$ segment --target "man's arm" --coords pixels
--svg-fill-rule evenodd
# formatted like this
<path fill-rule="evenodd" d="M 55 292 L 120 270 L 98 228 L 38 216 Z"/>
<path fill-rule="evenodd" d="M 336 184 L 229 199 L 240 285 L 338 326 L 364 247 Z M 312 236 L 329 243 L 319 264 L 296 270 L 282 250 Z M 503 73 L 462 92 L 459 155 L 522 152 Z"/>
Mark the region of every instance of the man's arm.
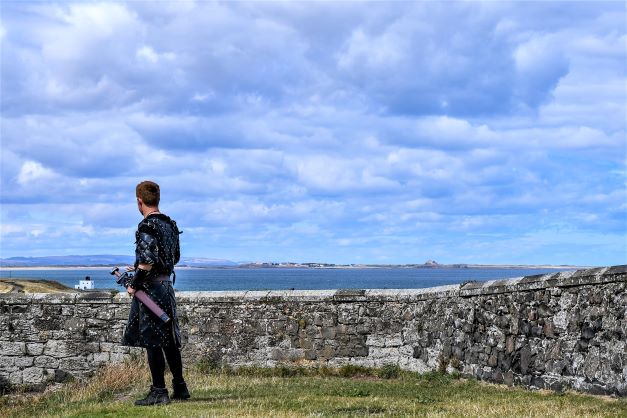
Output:
<path fill-rule="evenodd" d="M 141 263 L 138 265 L 138 269 L 149 271 L 153 268 L 151 264 L 145 264 Z M 136 290 L 136 289 L 128 285 L 127 289 L 128 293 L 132 296 L 133 296 Z M 132 267 L 128 267 L 127 270 L 128 271 L 136 270 Z"/>
<path fill-rule="evenodd" d="M 136 264 L 135 273 L 132 280 L 127 289 L 128 293 L 132 295 L 136 289 L 140 286 L 141 282 L 145 280 L 153 266 L 158 262 L 159 252 L 156 238 L 147 231 L 140 227 L 138 238 L 136 244 Z"/>

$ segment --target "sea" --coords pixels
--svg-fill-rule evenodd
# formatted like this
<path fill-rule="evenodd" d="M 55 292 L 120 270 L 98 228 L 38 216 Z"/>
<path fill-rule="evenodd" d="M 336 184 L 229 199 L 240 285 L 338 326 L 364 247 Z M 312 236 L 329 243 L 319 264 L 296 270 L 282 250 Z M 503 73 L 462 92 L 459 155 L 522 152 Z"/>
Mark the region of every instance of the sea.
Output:
<path fill-rule="evenodd" d="M 557 272 L 560 269 L 534 268 L 181 268 L 176 270 L 175 289 L 181 291 L 255 290 L 283 290 L 294 289 L 298 290 L 331 289 L 395 289 L 426 288 L 445 285 L 457 284 L 472 280 L 483 281 Z M 21 269 L 1 268 L 0 278 L 13 278 L 54 280 L 72 288 L 88 276 L 93 281 L 96 289 L 120 289 L 109 272 L 112 268 L 51 268 Z"/>

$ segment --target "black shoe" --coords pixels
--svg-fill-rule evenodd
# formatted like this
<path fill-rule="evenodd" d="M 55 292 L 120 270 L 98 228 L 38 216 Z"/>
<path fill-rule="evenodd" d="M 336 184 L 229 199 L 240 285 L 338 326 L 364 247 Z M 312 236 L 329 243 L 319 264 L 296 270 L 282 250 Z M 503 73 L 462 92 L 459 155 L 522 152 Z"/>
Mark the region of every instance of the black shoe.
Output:
<path fill-rule="evenodd" d="M 176 383 L 172 380 L 173 390 L 171 399 L 181 400 L 185 400 L 190 398 L 190 394 L 187 387 L 185 382 L 184 381 L 180 383 Z"/>
<path fill-rule="evenodd" d="M 169 399 L 167 388 L 157 388 L 151 385 L 150 390 L 148 394 L 144 399 L 136 400 L 134 404 L 137 406 L 146 406 L 158 404 L 166 404 L 170 403 L 170 397 Z"/>

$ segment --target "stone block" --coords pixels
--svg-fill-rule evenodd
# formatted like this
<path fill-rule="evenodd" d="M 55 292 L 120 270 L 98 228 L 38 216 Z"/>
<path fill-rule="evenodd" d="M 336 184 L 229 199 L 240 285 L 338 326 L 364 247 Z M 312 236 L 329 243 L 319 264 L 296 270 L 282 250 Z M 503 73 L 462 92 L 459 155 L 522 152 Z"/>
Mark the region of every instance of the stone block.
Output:
<path fill-rule="evenodd" d="M 26 313 L 28 309 L 28 305 L 14 305 L 10 307 L 10 312 L 14 314 L 19 314 Z"/>
<path fill-rule="evenodd" d="M 60 304 L 67 305 L 71 305 L 75 303 L 77 293 L 36 293 L 34 294 L 30 294 L 31 303 L 33 304 L 40 303 L 44 306 L 49 305 L 56 305 Z"/>
<path fill-rule="evenodd" d="M 317 355 L 316 350 L 310 349 L 304 351 L 304 358 L 307 360 L 315 360 L 317 359 Z"/>
<path fill-rule="evenodd" d="M 333 346 L 329 345 L 325 345 L 322 349 L 317 350 L 317 356 L 320 358 L 326 359 L 330 359 L 334 357 L 335 353 L 335 349 Z"/>
<path fill-rule="evenodd" d="M 29 355 L 34 356 L 41 355 L 43 352 L 44 348 L 44 344 L 42 343 L 27 343 L 26 346 L 26 353 Z"/>
<path fill-rule="evenodd" d="M 115 346 L 119 346 L 115 344 L 108 342 L 100 342 L 99 347 L 99 351 L 102 352 L 111 352 Z"/>
<path fill-rule="evenodd" d="M 110 357 L 110 353 L 108 352 L 104 352 L 100 353 L 94 353 L 92 359 L 94 363 L 99 364 L 105 363 L 109 362 Z"/>
<path fill-rule="evenodd" d="M 72 371 L 77 370 L 84 370 L 90 368 L 86 357 L 82 356 L 77 356 L 75 357 L 71 357 L 63 358 L 59 360 L 59 368 Z"/>
<path fill-rule="evenodd" d="M 515 349 L 515 337 L 512 335 L 511 335 L 506 338 L 506 342 L 505 349 L 507 353 L 512 353 Z"/>
<path fill-rule="evenodd" d="M 63 383 L 69 381 L 73 376 L 68 372 L 64 370 L 59 369 L 55 369 L 54 371 L 53 380 L 58 383 Z"/>
<path fill-rule="evenodd" d="M 86 304 L 92 307 L 96 310 L 99 309 L 103 309 L 98 305 L 111 304 L 113 298 L 111 293 L 102 291 L 89 291 L 91 292 L 79 293 L 77 294 L 75 303 L 78 305 L 81 304 Z"/>
<path fill-rule="evenodd" d="M 108 307 L 106 308 L 97 310 L 96 313 L 96 318 L 99 319 L 109 320 L 114 318 L 115 316 L 115 310 L 112 308 Z"/>
<path fill-rule="evenodd" d="M 16 367 L 25 368 L 23 367 L 28 367 L 32 366 L 34 361 L 34 357 L 26 356 L 21 356 L 19 357 L 14 357 L 13 365 Z"/>
<path fill-rule="evenodd" d="M 320 331 L 322 331 L 320 333 L 322 338 L 331 339 L 335 338 L 336 334 L 336 328 L 334 327 L 322 327 Z"/>
<path fill-rule="evenodd" d="M 22 376 L 22 370 L 15 370 L 17 371 L 12 371 L 9 375 L 8 380 L 9 384 L 14 385 L 22 384 L 23 383 Z"/>
<path fill-rule="evenodd" d="M 121 363 L 130 358 L 130 354 L 121 353 L 117 353 L 111 352 L 110 355 L 110 362 L 113 363 Z"/>
<path fill-rule="evenodd" d="M 96 352 L 100 351 L 98 342 L 90 342 L 67 340 L 50 340 L 45 343 L 43 354 L 57 358 L 60 358 L 74 356 L 81 353 Z"/>
<path fill-rule="evenodd" d="M 391 336 L 385 337 L 384 342 L 384 346 L 389 347 L 398 347 L 402 345 L 403 344 L 402 337 L 401 335 L 395 335 Z"/>
<path fill-rule="evenodd" d="M 129 314 L 130 310 L 130 307 L 116 307 L 114 311 L 114 318 L 117 319 L 128 319 Z"/>
<path fill-rule="evenodd" d="M 17 356 L 21 355 L 26 354 L 26 344 L 23 342 L 4 341 L 0 341 L 0 355 L 10 355 Z"/>
<path fill-rule="evenodd" d="M 529 345 L 524 345 L 526 346 L 523 346 L 519 353 L 520 359 L 520 373 L 525 375 L 528 371 L 531 364 L 531 351 Z"/>
<path fill-rule="evenodd" d="M 340 335 L 347 335 L 356 334 L 354 325 L 349 325 L 341 323 L 335 327 L 335 329 L 337 334 Z"/>
<path fill-rule="evenodd" d="M 68 331 L 74 332 L 83 330 L 85 328 L 86 322 L 84 318 L 74 317 L 66 320 L 64 324 L 64 328 Z"/>
<path fill-rule="evenodd" d="M 35 358 L 34 363 L 34 365 L 38 367 L 51 368 L 57 368 L 59 365 L 59 360 L 55 358 L 50 356 L 43 355 Z"/>
<path fill-rule="evenodd" d="M 44 369 L 39 367 L 30 367 L 24 369 L 22 373 L 22 382 L 25 384 L 36 384 L 43 383 L 45 380 Z"/>
<path fill-rule="evenodd" d="M 338 318 L 337 320 L 339 324 L 353 324 L 357 323 L 358 319 L 358 312 L 354 311 L 340 311 L 338 314 Z"/>
<path fill-rule="evenodd" d="M 546 320 L 543 326 L 543 333 L 546 338 L 555 338 L 555 328 L 553 322 L 550 320 Z"/>
<path fill-rule="evenodd" d="M 488 359 L 488 366 L 492 367 L 496 367 L 498 363 L 498 358 L 496 354 L 492 354 Z"/>
<path fill-rule="evenodd" d="M 366 339 L 366 345 L 374 347 L 385 347 L 385 338 L 384 336 L 374 335 L 368 335 Z"/>
<path fill-rule="evenodd" d="M 61 308 L 61 316 L 67 317 L 75 315 L 74 314 L 75 309 L 73 305 L 62 305 Z"/>

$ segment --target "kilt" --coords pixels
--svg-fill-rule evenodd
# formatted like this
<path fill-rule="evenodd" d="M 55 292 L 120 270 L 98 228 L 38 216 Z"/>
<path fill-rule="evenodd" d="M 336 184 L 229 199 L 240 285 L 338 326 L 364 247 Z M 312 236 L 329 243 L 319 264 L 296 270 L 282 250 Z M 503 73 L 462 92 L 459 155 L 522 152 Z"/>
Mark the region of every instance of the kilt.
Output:
<path fill-rule="evenodd" d="M 180 332 L 176 310 L 176 303 L 174 289 L 170 281 L 149 281 L 142 283 L 141 288 L 151 297 L 153 301 L 163 309 L 171 319 L 168 323 L 165 323 L 136 298 L 132 298 L 128 321 L 124 330 L 121 346 L 127 346 L 144 347 L 148 348 L 169 346 L 173 344 L 180 348 L 181 344 Z"/>

